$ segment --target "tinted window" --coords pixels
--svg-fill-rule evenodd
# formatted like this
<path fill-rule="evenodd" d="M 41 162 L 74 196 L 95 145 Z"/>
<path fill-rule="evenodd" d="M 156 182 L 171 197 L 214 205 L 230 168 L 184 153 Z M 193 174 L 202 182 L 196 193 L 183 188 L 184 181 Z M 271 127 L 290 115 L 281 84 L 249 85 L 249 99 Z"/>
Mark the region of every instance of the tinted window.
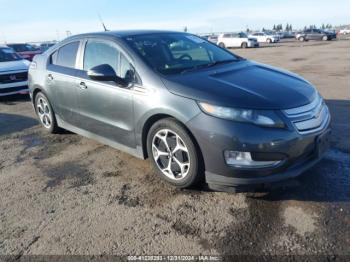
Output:
<path fill-rule="evenodd" d="M 88 70 L 94 67 L 99 65 L 106 64 L 110 65 L 115 71 L 118 74 L 119 52 L 113 43 L 97 41 L 89 41 L 86 45 L 85 49 L 84 62 L 84 70 Z"/>
<path fill-rule="evenodd" d="M 8 45 L 12 48 L 17 52 L 21 52 L 36 51 L 39 49 L 29 44 L 14 44 L 12 45 Z"/>
<path fill-rule="evenodd" d="M 148 65 L 163 74 L 175 74 L 190 70 L 196 70 L 200 68 L 207 67 L 221 63 L 228 63 L 241 60 L 233 54 L 220 48 L 213 44 L 193 35 L 178 33 L 169 33 L 167 34 L 149 34 L 130 37 L 125 37 L 126 42 L 135 50 Z"/>
<path fill-rule="evenodd" d="M 70 68 L 74 68 L 75 66 L 78 48 L 79 48 L 79 42 L 72 42 L 62 47 L 58 50 L 51 56 L 51 60 L 52 64 Z"/>
<path fill-rule="evenodd" d="M 10 48 L 0 48 L 0 62 L 6 62 L 13 61 L 22 60 L 22 58 L 14 52 L 14 50 Z"/>

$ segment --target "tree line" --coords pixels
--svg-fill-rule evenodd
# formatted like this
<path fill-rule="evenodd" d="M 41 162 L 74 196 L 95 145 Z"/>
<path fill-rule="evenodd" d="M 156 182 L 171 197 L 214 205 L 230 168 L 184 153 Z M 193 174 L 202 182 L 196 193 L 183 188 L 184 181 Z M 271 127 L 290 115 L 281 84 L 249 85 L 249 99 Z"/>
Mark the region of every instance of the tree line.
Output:
<path fill-rule="evenodd" d="M 294 25 L 287 23 L 285 27 L 284 28 L 282 24 L 274 24 L 272 30 L 273 31 L 286 31 L 288 32 L 293 31 L 293 26 Z M 334 27 L 330 24 L 323 24 L 319 27 L 318 27 L 315 25 L 304 26 L 304 30 L 309 29 L 314 29 L 318 28 L 325 29 L 331 29 Z M 262 28 L 263 33 L 264 32 L 267 31 L 271 31 L 271 29 Z M 250 32 L 250 29 L 247 29 L 247 32 Z"/>

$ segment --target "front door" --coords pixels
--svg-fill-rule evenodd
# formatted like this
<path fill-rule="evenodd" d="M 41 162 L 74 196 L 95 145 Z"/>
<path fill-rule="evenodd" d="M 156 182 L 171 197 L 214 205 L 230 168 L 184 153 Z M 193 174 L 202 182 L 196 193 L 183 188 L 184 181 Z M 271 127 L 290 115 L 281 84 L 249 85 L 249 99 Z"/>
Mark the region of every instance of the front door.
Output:
<path fill-rule="evenodd" d="M 107 64 L 111 66 L 119 77 L 125 77 L 126 72 L 130 69 L 131 65 L 114 42 L 107 40 L 101 40 L 91 39 L 86 42 L 83 57 L 82 68 L 79 72 L 76 87 L 78 94 L 80 127 L 92 133 L 129 147 L 135 147 L 134 119 L 133 112 L 133 91 L 129 89 L 118 86 L 115 82 L 103 82 L 91 80 L 87 74 L 88 70 L 98 65 Z"/>

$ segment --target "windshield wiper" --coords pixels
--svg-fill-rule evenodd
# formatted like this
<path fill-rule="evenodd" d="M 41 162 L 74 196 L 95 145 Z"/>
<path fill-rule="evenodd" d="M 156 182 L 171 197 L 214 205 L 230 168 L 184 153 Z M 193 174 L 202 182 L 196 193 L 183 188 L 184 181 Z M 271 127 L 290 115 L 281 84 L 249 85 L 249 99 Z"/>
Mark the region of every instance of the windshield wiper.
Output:
<path fill-rule="evenodd" d="M 212 67 L 221 64 L 225 64 L 234 62 L 238 62 L 242 60 L 238 59 L 229 59 L 227 60 L 222 60 L 213 62 L 206 64 L 199 65 L 186 69 L 185 68 L 182 72 L 181 70 L 181 74 L 198 70 L 200 69 Z"/>

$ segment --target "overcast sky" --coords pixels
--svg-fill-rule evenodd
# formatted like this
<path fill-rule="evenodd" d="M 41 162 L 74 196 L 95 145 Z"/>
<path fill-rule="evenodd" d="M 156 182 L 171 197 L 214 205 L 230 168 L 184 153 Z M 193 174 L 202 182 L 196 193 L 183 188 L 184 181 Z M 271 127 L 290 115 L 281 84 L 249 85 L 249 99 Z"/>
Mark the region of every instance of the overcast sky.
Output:
<path fill-rule="evenodd" d="M 23 42 L 62 39 L 66 36 L 66 30 L 73 34 L 103 30 L 98 18 L 99 12 L 109 30 L 134 29 L 159 29 L 182 30 L 186 25 L 190 32 L 197 33 L 211 32 L 234 31 L 244 30 L 248 27 L 254 29 L 268 28 L 278 23 L 292 23 L 295 28 L 302 28 L 306 25 L 328 23 L 335 25 L 344 24 L 350 24 L 350 0 L 344 0 L 244 0 L 153 0 L 131 0 L 127 1 L 115 0 L 58 0 L 54 1 L 40 0 L 21 1 L 17 0 L 0 0 L 0 42 Z"/>

